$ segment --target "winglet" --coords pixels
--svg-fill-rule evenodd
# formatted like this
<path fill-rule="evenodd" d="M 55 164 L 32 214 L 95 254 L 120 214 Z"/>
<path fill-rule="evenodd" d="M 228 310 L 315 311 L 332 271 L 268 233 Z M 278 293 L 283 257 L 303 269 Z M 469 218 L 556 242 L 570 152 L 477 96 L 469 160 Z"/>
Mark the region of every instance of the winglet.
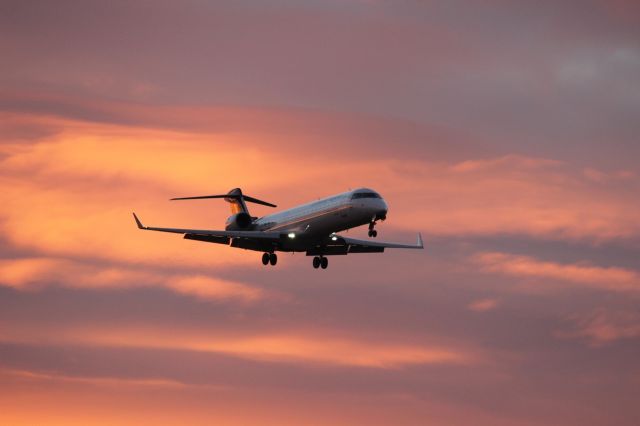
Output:
<path fill-rule="evenodd" d="M 419 234 L 418 232 L 417 243 L 416 245 L 420 248 L 424 248 L 423 240 L 420 232 Z"/>
<path fill-rule="evenodd" d="M 141 229 L 145 229 L 145 228 L 141 222 L 138 218 L 134 212 L 133 214 L 134 218 L 136 222 L 138 228 Z"/>

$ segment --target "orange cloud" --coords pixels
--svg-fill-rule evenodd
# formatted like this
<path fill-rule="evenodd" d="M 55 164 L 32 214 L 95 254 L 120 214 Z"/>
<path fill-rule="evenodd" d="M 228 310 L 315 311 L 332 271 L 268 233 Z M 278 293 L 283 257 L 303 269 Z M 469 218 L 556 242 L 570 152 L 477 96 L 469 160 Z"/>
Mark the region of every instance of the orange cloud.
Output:
<path fill-rule="evenodd" d="M 54 283 L 68 287 L 96 288 L 103 287 L 123 287 L 162 286 L 178 293 L 194 296 L 199 298 L 215 300 L 224 299 L 235 299 L 247 302 L 259 300 L 265 296 L 262 290 L 245 284 L 196 274 L 174 273 L 146 268 L 117 265 L 105 265 L 85 263 L 72 260 L 43 257 L 41 258 L 21 258 L 0 260 L 0 285 L 5 285 L 19 289 L 27 290 Z"/>
<path fill-rule="evenodd" d="M 498 305 L 498 300 L 494 299 L 480 299 L 472 302 L 468 305 L 469 309 L 475 312 L 486 312 L 495 309 Z"/>
<path fill-rule="evenodd" d="M 62 374 L 10 369 L 0 369 L 0 377 L 21 379 L 25 381 L 30 381 L 37 382 L 41 381 L 64 382 L 97 386 L 121 388 L 121 387 L 150 388 L 183 388 L 188 385 L 178 381 L 165 379 L 140 379 L 100 377 L 71 376 Z"/>
<path fill-rule="evenodd" d="M 452 171 L 458 173 L 469 173 L 485 171 L 493 171 L 500 169 L 507 173 L 517 172 L 523 174 L 531 170 L 552 169 L 562 165 L 563 163 L 559 161 L 550 159 L 526 157 L 517 155 L 507 155 L 502 157 L 478 160 L 469 160 L 458 163 L 451 167 Z M 513 167 L 517 164 L 517 168 Z"/>
<path fill-rule="evenodd" d="M 514 276 L 558 280 L 592 288 L 605 290 L 627 292 L 640 291 L 640 274 L 632 270 L 616 267 L 599 267 L 586 264 L 561 264 L 553 262 L 542 261 L 526 256 L 513 255 L 503 253 L 491 252 L 489 253 L 481 253 L 474 256 L 473 260 L 480 265 L 483 271 L 491 273 L 497 273 Z"/>
<path fill-rule="evenodd" d="M 169 203 L 168 197 L 223 192 L 236 185 L 285 207 L 363 184 L 377 189 L 390 201 L 389 221 L 382 226 L 441 235 L 523 234 L 536 237 L 568 239 L 585 238 L 593 240 L 624 238 L 640 234 L 640 226 L 633 212 L 640 210 L 638 198 L 628 196 L 639 183 L 635 175 L 596 184 L 582 173 L 559 161 L 510 155 L 490 159 L 453 162 L 342 157 L 339 153 L 331 161 L 291 149 L 295 144 L 316 143 L 304 128 L 293 126 L 289 133 L 278 133 L 260 124 L 241 131 L 242 123 L 266 122 L 272 112 L 233 110 L 225 132 L 204 126 L 206 114 L 191 119 L 204 125 L 188 132 L 186 125 L 164 130 L 151 117 L 154 110 L 139 106 L 117 110 L 125 116 L 129 113 L 138 127 L 38 116 L 19 116 L 22 121 L 60 129 L 29 144 L 8 144 L 0 156 L 0 187 L 4 197 L 0 209 L 0 229 L 10 245 L 35 251 L 41 256 L 101 259 L 128 265 L 171 265 L 198 268 L 203 272 L 232 265 L 259 265 L 259 255 L 212 244 L 179 240 L 179 236 L 137 231 L 130 216 L 134 208 L 148 225 L 220 229 L 229 211 L 223 202 Z M 312 120 L 299 111 L 287 120 Z M 269 213 L 264 208 L 252 206 L 258 214 Z M 190 116 L 183 111 L 178 115 L 186 120 Z"/>
<path fill-rule="evenodd" d="M 259 263 L 256 256 L 251 257 L 239 251 L 225 250 L 219 246 L 179 241 L 179 236 L 138 232 L 131 218 L 131 210 L 136 209 L 147 223 L 200 228 L 220 229 L 229 213 L 228 207 L 222 202 L 169 203 L 167 199 L 172 196 L 223 192 L 238 184 L 265 197 L 276 188 L 292 184 L 291 176 L 300 175 L 303 180 L 320 180 L 325 173 L 322 167 L 309 167 L 305 162 L 293 161 L 281 153 L 269 153 L 247 135 L 203 135 L 70 122 L 58 122 L 65 130 L 49 139 L 26 146 L 10 146 L 5 149 L 5 158 L 1 160 L 0 186 L 4 195 L 4 202 L 0 208 L 1 226 L 7 238 L 16 246 L 33 248 L 45 253 L 67 256 L 88 256 L 125 262 L 161 263 L 208 267 L 232 264 Z M 271 170 L 288 170 L 288 174 L 272 174 Z M 265 135 L 266 145 L 271 136 Z M 341 185 L 336 191 L 346 189 Z"/>
<path fill-rule="evenodd" d="M 0 423 L 11 425 L 129 425 L 150 424 L 166 426 L 179 424 L 200 425 L 222 424 L 231 426 L 238 425 L 282 426 L 287 425 L 328 424 L 339 426 L 362 424 L 381 426 L 397 423 L 406 424 L 433 424 L 442 424 L 442 419 L 447 419 L 448 424 L 465 425 L 471 420 L 478 425 L 505 426 L 530 426 L 534 423 L 495 414 L 490 410 L 475 407 L 469 404 L 419 397 L 378 388 L 331 392 L 312 386 L 288 389 L 280 384 L 264 388 L 260 386 L 230 386 L 182 384 L 173 380 L 159 379 L 152 380 L 142 379 L 125 380 L 107 377 L 71 377 L 56 373 L 6 370 L 0 374 L 3 385 L 0 389 L 3 408 L 0 412 Z M 247 410 L 247 400 L 252 408 Z"/>
<path fill-rule="evenodd" d="M 181 275 L 173 277 L 166 282 L 166 286 L 177 292 L 198 297 L 204 299 L 219 299 L 234 298 L 249 301 L 254 301 L 264 297 L 264 291 L 260 289 L 239 283 L 210 277 L 201 275 Z"/>
<path fill-rule="evenodd" d="M 633 178 L 607 186 L 594 185 L 569 165 L 551 160 L 509 155 L 502 157 L 479 161 L 465 161 L 451 165 L 419 165 L 409 163 L 404 169 L 406 173 L 412 175 L 420 184 L 409 185 L 407 190 L 398 192 L 406 197 L 404 220 L 414 224 L 423 223 L 432 233 L 449 235 L 522 234 L 537 237 L 556 239 L 583 239 L 602 240 L 628 237 L 640 234 L 640 229 L 632 213 L 640 208 L 637 198 L 630 196 L 638 185 L 638 180 Z"/>
<path fill-rule="evenodd" d="M 474 364 L 481 361 L 478 351 L 438 345 L 426 345 L 406 344 L 385 339 L 381 341 L 365 340 L 310 331 L 298 332 L 267 332 L 256 334 L 239 334 L 230 335 L 225 331 L 203 331 L 128 327 L 124 329 L 116 329 L 94 327 L 86 330 L 78 328 L 56 329 L 56 333 L 50 333 L 42 328 L 35 329 L 5 330 L 0 335 L 0 341 L 25 343 L 36 342 L 57 345 L 61 344 L 182 350 L 231 355 L 240 358 L 271 362 L 292 362 L 378 368 L 398 368 L 416 364 L 456 364 L 461 365 Z"/>

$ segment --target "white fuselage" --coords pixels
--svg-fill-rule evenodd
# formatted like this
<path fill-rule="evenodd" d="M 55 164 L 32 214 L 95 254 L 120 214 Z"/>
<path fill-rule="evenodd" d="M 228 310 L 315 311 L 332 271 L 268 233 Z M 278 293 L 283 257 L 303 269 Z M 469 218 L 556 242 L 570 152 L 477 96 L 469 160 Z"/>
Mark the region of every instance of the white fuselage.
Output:
<path fill-rule="evenodd" d="M 375 191 L 365 188 L 355 190 L 328 197 L 273 214 L 262 217 L 254 221 L 254 229 L 264 231 L 278 231 L 284 233 L 303 233 L 308 236 L 315 235 L 327 235 L 369 223 L 375 220 L 385 218 L 388 207 L 384 200 Z"/>

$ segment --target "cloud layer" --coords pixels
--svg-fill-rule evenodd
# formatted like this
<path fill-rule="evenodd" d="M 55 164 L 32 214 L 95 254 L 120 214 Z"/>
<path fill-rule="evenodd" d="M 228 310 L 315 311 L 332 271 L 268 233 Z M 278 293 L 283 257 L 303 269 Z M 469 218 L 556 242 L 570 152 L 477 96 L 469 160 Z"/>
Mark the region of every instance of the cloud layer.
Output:
<path fill-rule="evenodd" d="M 640 178 L 637 110 L 640 106 L 640 57 L 638 7 L 634 2 L 427 2 L 331 1 L 238 3 L 166 2 L 3 2 L 0 11 L 0 194 L 0 424 L 178 424 L 565 425 L 638 424 L 640 319 L 637 310 L 640 281 Z M 240 186 L 247 193 L 286 207 L 363 185 L 377 189 L 390 205 L 388 220 L 378 226 L 382 240 L 411 240 L 422 231 L 426 250 L 335 258 L 327 271 L 314 271 L 305 255 L 282 256 L 276 268 L 263 268 L 256 253 L 137 230 L 130 213 L 134 210 L 147 225 L 220 229 L 229 213 L 227 204 L 218 201 L 168 202 L 168 198 L 222 192 Z M 256 216 L 270 212 L 266 207 L 252 206 Z"/>

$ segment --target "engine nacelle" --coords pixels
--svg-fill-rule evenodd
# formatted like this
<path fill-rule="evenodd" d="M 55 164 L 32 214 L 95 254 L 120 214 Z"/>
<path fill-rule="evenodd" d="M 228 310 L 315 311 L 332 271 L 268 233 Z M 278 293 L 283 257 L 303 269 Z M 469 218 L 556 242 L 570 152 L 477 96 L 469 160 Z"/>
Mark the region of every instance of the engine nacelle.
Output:
<path fill-rule="evenodd" d="M 246 230 L 250 228 L 253 221 L 252 217 L 248 214 L 244 212 L 240 212 L 229 217 L 226 222 L 226 230 Z"/>

